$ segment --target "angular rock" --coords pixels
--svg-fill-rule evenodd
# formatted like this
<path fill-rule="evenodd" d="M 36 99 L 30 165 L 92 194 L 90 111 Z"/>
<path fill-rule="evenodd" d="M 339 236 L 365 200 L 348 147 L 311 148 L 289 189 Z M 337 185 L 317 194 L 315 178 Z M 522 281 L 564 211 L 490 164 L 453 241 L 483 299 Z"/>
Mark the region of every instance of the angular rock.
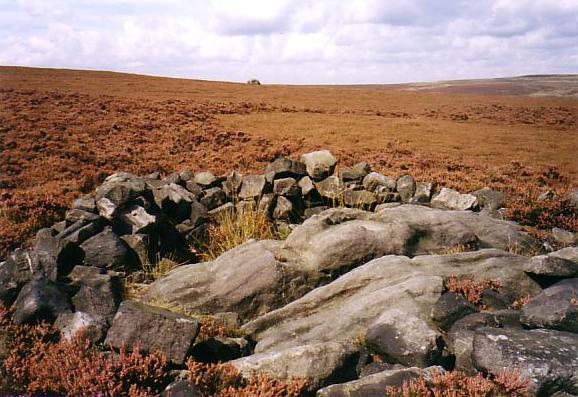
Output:
<path fill-rule="evenodd" d="M 235 170 L 227 175 L 226 180 L 222 183 L 222 188 L 226 196 L 230 198 L 236 198 L 240 190 L 242 184 L 243 178 L 242 174 L 241 174 Z"/>
<path fill-rule="evenodd" d="M 14 312 L 13 317 L 14 324 L 33 324 L 43 320 L 52 323 L 60 314 L 65 313 L 72 312 L 68 297 L 60 289 L 55 283 L 41 275 L 34 278 L 22 288 L 13 305 Z"/>
<path fill-rule="evenodd" d="M 134 204 L 136 205 L 131 205 L 125 209 L 121 210 L 119 214 L 119 219 L 123 224 L 125 230 L 130 234 L 148 233 L 157 221 L 157 217 L 149 213 L 142 206 Z"/>
<path fill-rule="evenodd" d="M 320 195 L 325 198 L 331 200 L 338 200 L 341 195 L 343 194 L 344 188 L 340 180 L 337 176 L 330 176 L 320 181 L 315 183 L 315 186 Z"/>
<path fill-rule="evenodd" d="M 316 206 L 314 207 L 313 207 L 305 209 L 304 213 L 304 217 L 307 219 L 315 215 L 317 215 L 332 207 L 326 206 Z"/>
<path fill-rule="evenodd" d="M 551 253 L 547 255 L 550 256 L 569 260 L 578 263 L 578 246 L 573 246 L 575 247 L 567 247 Z"/>
<path fill-rule="evenodd" d="M 578 208 L 578 190 L 575 190 L 571 192 L 566 196 L 566 201 L 572 206 L 575 208 Z"/>
<path fill-rule="evenodd" d="M 477 197 L 471 194 L 462 194 L 452 189 L 446 188 L 442 188 L 439 194 L 433 197 L 431 201 L 432 207 L 445 209 L 456 210 L 472 210 L 478 207 L 478 201 Z"/>
<path fill-rule="evenodd" d="M 293 278 L 290 267 L 278 261 L 274 254 L 280 243 L 272 240 L 250 241 L 227 252 L 212 262 L 180 266 L 162 278 L 151 284 L 144 298 L 145 301 L 162 301 L 183 307 L 192 312 L 210 313 L 235 311 L 243 318 L 264 313 L 285 303 L 290 298 L 280 293 L 281 286 L 290 286 Z M 289 296 L 289 291 L 284 292 Z"/>
<path fill-rule="evenodd" d="M 440 329 L 446 330 L 450 328 L 453 323 L 462 318 L 477 311 L 477 308 L 460 295 L 452 292 L 449 292 L 442 295 L 432 308 L 431 317 L 434 322 L 439 325 Z"/>
<path fill-rule="evenodd" d="M 514 328 L 521 329 L 522 326 L 519 320 L 521 314 L 517 311 L 511 310 L 504 310 L 504 311 L 476 313 L 467 316 L 455 322 L 450 329 L 445 339 L 447 343 L 449 352 L 455 356 L 455 369 L 473 375 L 478 373 L 472 361 L 473 342 L 476 330 L 484 327 L 503 328 Z"/>
<path fill-rule="evenodd" d="M 117 276 L 106 274 L 101 274 L 94 271 L 87 271 L 82 275 L 78 277 L 79 271 L 76 272 L 75 281 L 79 287 L 78 291 L 71 299 L 76 311 L 80 311 L 89 314 L 98 316 L 110 321 L 114 315 L 122 299 L 122 286 L 120 278 Z"/>
<path fill-rule="evenodd" d="M 298 178 L 307 175 L 307 171 L 304 163 L 296 161 L 281 157 L 279 157 L 272 162 L 267 165 L 265 173 L 273 173 L 273 179 L 288 178 L 286 177 Z"/>
<path fill-rule="evenodd" d="M 88 239 L 80 246 L 85 253 L 84 264 L 90 266 L 115 269 L 124 269 L 127 265 L 129 261 L 127 248 L 124 242 L 114 233 L 110 227 L 106 227 L 102 232 Z"/>
<path fill-rule="evenodd" d="M 185 182 L 185 188 L 196 197 L 198 198 L 202 193 L 203 192 L 203 188 L 192 180 Z"/>
<path fill-rule="evenodd" d="M 190 211 L 191 203 L 196 200 L 196 196 L 181 186 L 175 183 L 171 183 L 152 190 L 153 194 L 154 200 L 157 205 L 163 212 L 165 214 L 178 221 L 181 221 L 189 217 Z"/>
<path fill-rule="evenodd" d="M 279 220 L 282 219 L 289 219 L 293 211 L 293 206 L 292 202 L 283 196 L 276 197 L 277 198 L 275 207 L 272 214 L 273 219 Z"/>
<path fill-rule="evenodd" d="M 502 192 L 498 191 L 485 187 L 485 188 L 477 190 L 471 193 L 471 194 L 477 198 L 479 206 L 488 210 L 493 211 L 497 210 L 503 207 L 505 202 L 505 196 Z"/>
<path fill-rule="evenodd" d="M 183 364 L 199 332 L 199 322 L 193 318 L 155 307 L 146 305 L 131 301 L 124 301 L 120 306 L 106 337 L 105 344 L 118 349 L 124 347 L 131 351 L 137 343 L 142 352 L 159 352 L 165 355 L 166 359 L 175 364 Z"/>
<path fill-rule="evenodd" d="M 307 173 L 313 180 L 318 181 L 328 177 L 333 174 L 337 160 L 328 150 L 321 150 L 301 155 L 301 161 L 305 164 Z"/>
<path fill-rule="evenodd" d="M 372 172 L 368 174 L 363 178 L 363 187 L 367 190 L 371 192 L 375 192 L 378 187 L 382 187 L 389 191 L 394 191 L 396 187 L 396 181 L 389 177 L 383 175 L 376 172 Z"/>
<path fill-rule="evenodd" d="M 399 178 L 396 183 L 396 189 L 400 196 L 403 203 L 408 203 L 415 193 L 416 189 L 416 185 L 414 179 L 410 175 L 406 175 Z"/>
<path fill-rule="evenodd" d="M 416 182 L 416 189 L 414 194 L 410 201 L 413 204 L 418 204 L 429 203 L 433 190 L 433 183 L 429 182 Z"/>
<path fill-rule="evenodd" d="M 7 259 L 5 262 L 0 263 L 0 305 L 8 307 L 13 303 L 23 286 L 29 282 L 32 278 L 34 273 L 39 272 L 38 263 L 32 252 L 22 249 L 16 249 Z"/>
<path fill-rule="evenodd" d="M 298 185 L 301 189 L 301 192 L 303 196 L 310 194 L 311 192 L 315 190 L 315 186 L 312 180 L 307 176 L 305 176 L 298 181 Z"/>
<path fill-rule="evenodd" d="M 212 210 L 207 212 L 207 216 L 214 219 L 218 219 L 226 214 L 231 214 L 234 212 L 235 208 L 234 204 L 230 202 L 228 202 Z"/>
<path fill-rule="evenodd" d="M 335 378 L 339 379 L 340 372 L 346 372 L 346 367 L 352 356 L 357 352 L 353 346 L 334 342 L 325 342 L 306 345 L 269 353 L 256 354 L 229 362 L 247 378 L 259 373 L 264 373 L 277 380 L 286 381 L 296 378 L 305 380 L 309 390 L 316 390 Z"/>
<path fill-rule="evenodd" d="M 371 171 L 370 165 L 365 162 L 359 162 L 350 168 L 343 171 L 340 176 L 343 181 L 362 181 Z"/>
<path fill-rule="evenodd" d="M 89 341 L 95 344 L 104 341 L 109 325 L 106 319 L 100 316 L 79 311 L 72 313 L 63 313 L 59 315 L 54 324 L 55 327 L 59 329 L 61 335 L 64 340 L 71 340 L 82 331 Z"/>
<path fill-rule="evenodd" d="M 276 195 L 280 196 L 293 197 L 297 197 L 301 195 L 301 189 L 298 185 L 296 179 L 289 177 L 287 178 L 276 179 L 274 182 L 273 191 Z"/>
<path fill-rule="evenodd" d="M 474 338 L 472 358 L 476 368 L 494 375 L 504 371 L 515 371 L 530 381 L 530 391 L 535 395 L 542 387 L 548 387 L 550 393 L 554 391 L 563 391 L 576 392 L 578 384 L 578 334 L 549 330 L 532 330 L 506 329 L 483 328 L 478 330 Z M 566 389 L 570 385 L 570 390 Z"/>
<path fill-rule="evenodd" d="M 113 220 L 117 210 L 131 200 L 145 193 L 147 187 L 145 181 L 141 178 L 129 173 L 120 172 L 111 175 L 105 179 L 104 183 L 97 188 L 95 194 L 96 205 L 100 215 L 109 220 Z"/>
<path fill-rule="evenodd" d="M 547 288 L 540 293 L 523 306 L 521 321 L 527 326 L 531 328 L 548 328 L 571 332 L 578 333 L 578 278 L 574 278 L 561 281 Z"/>
<path fill-rule="evenodd" d="M 54 281 L 68 274 L 72 268 L 83 260 L 83 252 L 74 244 L 67 240 L 52 235 L 50 229 L 42 229 L 37 232 L 34 248 L 34 253 L 43 271 L 50 279 Z"/>
<path fill-rule="evenodd" d="M 200 203 L 204 206 L 209 210 L 214 209 L 224 204 L 226 199 L 226 196 L 222 189 L 217 187 L 213 187 L 215 188 L 210 188 L 204 191 L 204 195 L 200 201 Z"/>
<path fill-rule="evenodd" d="M 366 341 L 370 349 L 383 355 L 389 359 L 406 366 L 426 367 L 439 363 L 444 345 L 442 335 L 433 329 L 427 322 L 412 314 L 396 308 L 384 311 L 367 330 Z"/>
<path fill-rule="evenodd" d="M 189 380 L 185 379 L 180 379 L 182 380 L 177 380 L 168 385 L 165 389 L 160 395 L 162 397 L 203 397 L 202 393 L 201 393 L 197 387 L 192 384 Z"/>
<path fill-rule="evenodd" d="M 561 228 L 554 227 L 553 229 L 552 227 L 552 237 L 558 242 L 565 245 L 572 245 L 576 243 L 577 241 L 576 236 L 571 232 Z"/>
<path fill-rule="evenodd" d="M 263 195 L 265 187 L 266 183 L 265 176 L 261 175 L 249 175 L 244 177 L 239 195 L 239 198 L 245 200 L 252 199 L 256 200 Z"/>
<path fill-rule="evenodd" d="M 148 234 L 133 234 L 131 235 L 124 235 L 120 237 L 132 252 L 134 256 L 138 257 L 139 262 L 141 266 L 145 264 L 149 263 L 155 259 L 152 251 L 150 245 L 150 240 Z"/>
<path fill-rule="evenodd" d="M 562 258 L 552 254 L 546 255 L 541 255 L 533 257 L 531 259 L 524 267 L 525 272 L 544 277 L 565 278 L 578 277 L 578 262 Z"/>
<path fill-rule="evenodd" d="M 93 222 L 101 218 L 100 216 L 94 213 L 78 209 L 72 209 L 67 211 L 65 215 L 66 222 L 73 223 L 80 221 L 85 221 L 85 223 Z"/>
<path fill-rule="evenodd" d="M 207 339 L 195 344 L 191 352 L 192 357 L 196 360 L 201 362 L 208 363 L 225 362 L 239 358 L 250 354 L 249 350 L 249 345 L 246 339 L 242 338 L 231 338 L 219 336 L 215 336 Z"/>
<path fill-rule="evenodd" d="M 343 194 L 343 198 L 345 205 L 350 206 L 355 208 L 370 209 L 377 204 L 377 197 L 374 193 L 364 190 L 346 190 Z"/>
<path fill-rule="evenodd" d="M 83 220 L 80 220 L 61 231 L 60 233 L 55 236 L 58 239 L 63 239 L 78 246 L 89 238 L 99 233 L 103 230 L 105 223 L 104 219 L 99 217 L 97 220 L 91 222 Z M 78 256 L 82 257 L 81 252 Z"/>
<path fill-rule="evenodd" d="M 428 371 L 415 367 L 409 368 L 387 370 L 366 376 L 360 379 L 344 383 L 332 385 L 328 386 L 317 391 L 316 397 L 384 397 L 386 387 L 401 387 L 405 382 L 422 377 L 426 376 Z"/>
<path fill-rule="evenodd" d="M 214 186 L 218 183 L 218 179 L 212 172 L 208 171 L 203 171 L 205 172 L 200 172 L 195 174 L 194 178 L 194 182 L 199 185 L 205 188 Z"/>
<path fill-rule="evenodd" d="M 93 213 L 97 213 L 96 202 L 95 198 L 94 197 L 86 196 L 87 197 L 82 197 L 75 200 L 74 201 L 71 207 L 71 208 L 85 211 Z"/>

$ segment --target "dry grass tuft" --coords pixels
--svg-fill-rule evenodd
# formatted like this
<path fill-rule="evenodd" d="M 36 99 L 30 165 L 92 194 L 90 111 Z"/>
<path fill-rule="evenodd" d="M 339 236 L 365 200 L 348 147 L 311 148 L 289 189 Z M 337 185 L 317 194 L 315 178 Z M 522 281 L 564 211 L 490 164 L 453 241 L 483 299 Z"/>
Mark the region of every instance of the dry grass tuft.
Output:
<path fill-rule="evenodd" d="M 161 258 L 159 257 L 155 263 L 146 262 L 142 264 L 142 269 L 144 272 L 147 279 L 154 281 L 164 276 L 170 271 L 175 268 L 186 263 L 179 263 L 170 257 L 165 257 Z"/>
<path fill-rule="evenodd" d="M 387 387 L 385 391 L 387 396 L 392 397 L 445 397 L 449 396 L 456 397 L 528 397 L 528 381 L 521 378 L 520 375 L 514 372 L 507 372 L 501 373 L 491 378 L 480 375 L 470 376 L 458 371 L 454 372 L 440 373 L 434 373 L 430 381 L 423 378 L 419 378 L 411 381 L 405 381 L 401 387 Z"/>
<path fill-rule="evenodd" d="M 273 239 L 277 237 L 273 225 L 265 212 L 260 210 L 258 203 L 255 202 L 246 206 L 242 210 L 232 211 L 222 211 L 209 226 L 205 238 L 199 241 L 194 242 L 191 250 L 199 255 L 202 261 L 212 261 L 225 252 L 230 250 L 252 239 L 262 240 L 267 239 Z"/>

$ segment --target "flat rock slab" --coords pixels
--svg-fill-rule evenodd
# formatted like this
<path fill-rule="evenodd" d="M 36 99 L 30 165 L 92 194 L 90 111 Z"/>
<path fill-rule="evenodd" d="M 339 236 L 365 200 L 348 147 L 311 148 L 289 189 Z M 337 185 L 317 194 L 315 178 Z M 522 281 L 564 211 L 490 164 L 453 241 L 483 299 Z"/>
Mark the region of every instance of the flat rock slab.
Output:
<path fill-rule="evenodd" d="M 549 330 L 532 330 L 481 328 L 475 335 L 472 356 L 475 366 L 480 370 L 495 374 L 505 371 L 518 371 L 521 376 L 530 380 L 531 391 L 535 393 L 541 388 L 547 385 L 553 391 L 561 391 L 576 392 L 578 388 L 578 334 Z M 569 384 L 574 386 L 568 390 Z"/>
<path fill-rule="evenodd" d="M 169 311 L 131 301 L 123 301 L 120 306 L 113 320 L 112 325 L 108 332 L 105 344 L 117 349 L 124 348 L 131 350 L 138 345 L 142 352 L 158 352 L 164 354 L 168 360 L 176 364 L 183 364 L 191 348 L 200 329 L 200 325 L 196 319 Z"/>
<path fill-rule="evenodd" d="M 346 345 L 333 342 L 311 344 L 279 351 L 257 354 L 228 362 L 239 370 L 245 378 L 260 373 L 264 373 L 275 379 L 286 381 L 299 378 L 306 381 L 308 390 L 317 390 L 333 378 L 339 378 L 340 374 L 350 359 L 356 352 L 354 345 Z"/>

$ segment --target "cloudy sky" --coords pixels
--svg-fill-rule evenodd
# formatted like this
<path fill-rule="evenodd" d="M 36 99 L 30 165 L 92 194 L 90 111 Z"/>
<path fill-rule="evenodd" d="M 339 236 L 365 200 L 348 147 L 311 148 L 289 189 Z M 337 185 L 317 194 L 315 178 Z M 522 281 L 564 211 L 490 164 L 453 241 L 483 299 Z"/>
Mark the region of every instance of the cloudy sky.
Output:
<path fill-rule="evenodd" d="M 217 80 L 242 81 L 255 77 L 266 83 L 312 83 L 335 84 L 358 83 L 386 83 L 549 73 L 578 73 L 578 0 L 211 0 L 0 0 L 0 65 L 12 65 L 105 70 Z"/>

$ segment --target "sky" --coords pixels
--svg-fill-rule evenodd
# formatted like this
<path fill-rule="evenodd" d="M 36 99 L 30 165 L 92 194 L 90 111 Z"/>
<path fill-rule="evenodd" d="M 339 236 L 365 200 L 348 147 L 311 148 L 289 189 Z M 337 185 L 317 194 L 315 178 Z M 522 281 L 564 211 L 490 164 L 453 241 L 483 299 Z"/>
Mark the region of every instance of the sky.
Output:
<path fill-rule="evenodd" d="M 0 0 L 0 65 L 7 65 L 119 71 L 144 74 L 214 80 L 241 81 L 256 78 L 265 83 L 306 84 L 374 84 L 508 76 L 532 74 L 578 73 L 578 0 L 235 0 Z"/>

